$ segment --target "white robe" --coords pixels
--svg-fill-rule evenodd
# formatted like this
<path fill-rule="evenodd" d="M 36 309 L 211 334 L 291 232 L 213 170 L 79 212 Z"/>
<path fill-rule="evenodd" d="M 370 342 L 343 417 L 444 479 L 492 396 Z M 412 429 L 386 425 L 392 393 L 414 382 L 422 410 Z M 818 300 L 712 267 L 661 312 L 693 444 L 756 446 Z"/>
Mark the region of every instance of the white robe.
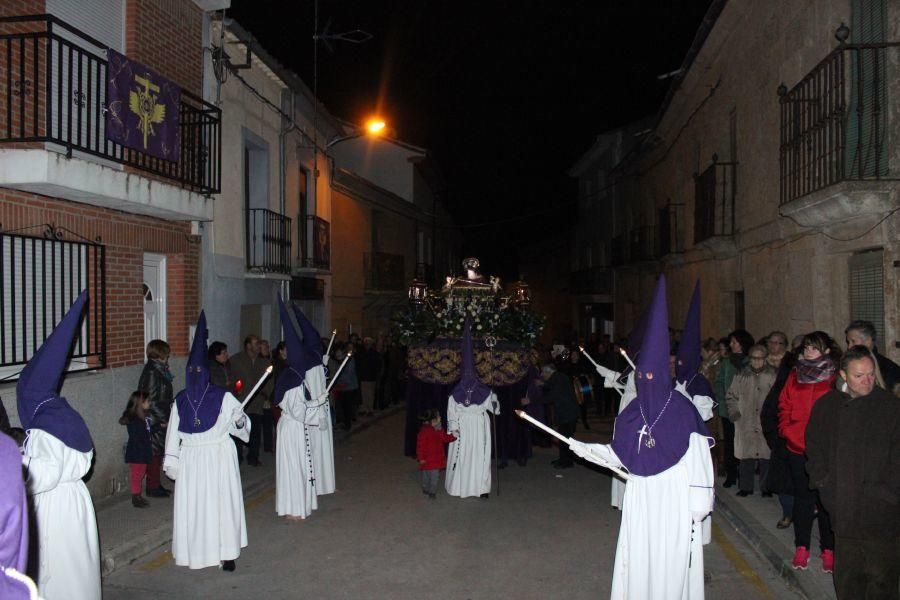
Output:
<path fill-rule="evenodd" d="M 708 438 L 694 432 L 690 438 L 688 450 L 679 462 L 661 473 L 649 477 L 632 476 L 626 486 L 610 598 L 614 600 L 703 600 L 704 594 L 702 522 L 709 520 L 714 498 L 712 462 Z M 615 466 L 622 464 L 609 445 L 588 444 L 592 451 Z"/>
<path fill-rule="evenodd" d="M 620 400 L 618 413 L 620 414 L 636 396 L 636 387 L 634 379 L 634 373 L 633 371 L 628 374 L 626 382 L 623 388 L 617 381 L 621 374 L 617 372 L 612 372 L 613 376 L 606 375 L 604 378 L 604 386 L 610 388 L 618 389 L 622 395 Z M 623 499 L 625 492 L 625 482 L 620 479 L 613 477 L 611 484 L 611 505 L 616 508 L 621 509 Z"/>
<path fill-rule="evenodd" d="M 23 463 L 29 472 L 25 487 L 33 499 L 35 518 L 39 566 L 36 580 L 41 596 L 49 600 L 92 600 L 101 598 L 100 556 L 96 517 L 90 494 L 81 478 L 90 470 L 93 452 L 80 452 L 68 447 L 57 438 L 40 429 L 30 429 L 24 446 Z"/>
<path fill-rule="evenodd" d="M 317 411 L 308 409 L 305 399 L 303 385 L 287 390 L 279 406 L 282 411 L 277 428 L 276 461 L 276 512 L 279 516 L 308 517 L 317 507 L 317 497 L 313 483 L 314 469 L 310 437 L 314 428 L 309 426 L 309 422 L 312 417 L 317 421 Z"/>
<path fill-rule="evenodd" d="M 495 394 L 491 393 L 483 403 L 465 406 L 455 401 L 451 395 L 448 400 L 447 417 L 447 432 L 458 432 L 457 439 L 449 444 L 448 463 L 445 480 L 445 489 L 449 495 L 464 498 L 489 493 L 491 489 L 491 455 L 492 441 L 489 411 L 496 415 L 500 414 L 499 403 Z"/>
<path fill-rule="evenodd" d="M 179 419 L 177 407 L 173 407 L 167 431 L 163 468 L 167 476 L 175 481 L 172 554 L 177 565 L 197 569 L 218 565 L 223 561 L 236 559 L 248 542 L 241 481 L 238 461 L 231 435 L 248 442 L 250 432 L 250 419 L 244 415 L 244 426 L 239 429 L 234 424 L 234 411 L 240 409 L 240 402 L 230 393 L 225 393 L 217 420 L 213 427 L 201 433 L 191 434 L 178 431 Z"/>
<path fill-rule="evenodd" d="M 312 455 L 315 493 L 319 495 L 331 494 L 336 490 L 335 477 L 333 432 L 330 403 L 326 391 L 326 379 L 324 369 L 317 366 L 306 372 L 304 381 L 308 388 L 312 399 L 306 402 L 308 411 L 312 413 L 307 416 L 308 433 L 310 440 L 310 447 Z"/>

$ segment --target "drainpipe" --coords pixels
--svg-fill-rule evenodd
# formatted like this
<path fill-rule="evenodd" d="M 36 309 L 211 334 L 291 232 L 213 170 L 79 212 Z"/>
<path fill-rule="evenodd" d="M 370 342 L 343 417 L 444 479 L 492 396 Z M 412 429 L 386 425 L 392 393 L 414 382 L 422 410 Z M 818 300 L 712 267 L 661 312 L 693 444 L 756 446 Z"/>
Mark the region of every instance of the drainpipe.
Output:
<path fill-rule="evenodd" d="M 286 173 L 285 162 L 286 164 L 285 147 L 285 142 L 287 135 L 297 127 L 294 119 L 295 115 L 295 94 L 292 88 L 286 88 L 290 95 L 290 117 L 287 127 L 282 126 L 279 137 L 279 209 L 282 215 L 285 215 Z"/>

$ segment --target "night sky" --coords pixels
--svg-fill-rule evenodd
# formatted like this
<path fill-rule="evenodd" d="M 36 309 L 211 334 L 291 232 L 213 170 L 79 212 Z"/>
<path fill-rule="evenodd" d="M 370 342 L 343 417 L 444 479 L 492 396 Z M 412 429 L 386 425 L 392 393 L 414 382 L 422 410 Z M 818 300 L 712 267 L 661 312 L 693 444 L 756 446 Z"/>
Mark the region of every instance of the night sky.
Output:
<path fill-rule="evenodd" d="M 572 225 L 577 186 L 565 173 L 590 146 L 598 133 L 657 112 L 671 80 L 658 80 L 658 76 L 679 68 L 711 0 L 533 0 L 468 2 L 436 0 L 319 0 L 319 27 L 335 34 L 361 28 L 375 37 L 364 44 L 333 42 L 333 53 L 320 44 L 318 67 L 318 96 L 335 116 L 358 123 L 374 112 L 384 116 L 401 140 L 427 148 L 446 180 L 445 203 L 464 232 L 464 253 L 479 255 L 485 270 L 508 278 L 518 275 L 516 248 L 531 239 L 559 232 Z M 313 86 L 313 0 L 234 0 L 227 14 L 252 33 L 271 54 Z"/>

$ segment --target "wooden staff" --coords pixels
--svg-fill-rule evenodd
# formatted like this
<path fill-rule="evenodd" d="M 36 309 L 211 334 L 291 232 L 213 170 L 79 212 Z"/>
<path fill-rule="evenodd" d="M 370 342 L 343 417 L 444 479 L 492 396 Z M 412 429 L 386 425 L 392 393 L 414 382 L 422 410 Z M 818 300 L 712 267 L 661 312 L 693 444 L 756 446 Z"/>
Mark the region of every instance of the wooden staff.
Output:
<path fill-rule="evenodd" d="M 242 411 L 244 408 L 252 398 L 270 374 L 272 373 L 273 367 L 270 365 L 265 371 L 261 377 L 245 398 L 242 403 L 240 407 Z"/>
<path fill-rule="evenodd" d="M 570 446 L 577 441 L 572 438 L 566 438 L 553 429 L 531 417 L 521 410 L 516 410 L 515 413 L 521 418 Z M 602 466 L 610 470 L 627 482 L 631 480 L 631 475 L 621 469 L 610 464 L 595 454 L 593 455 Z"/>

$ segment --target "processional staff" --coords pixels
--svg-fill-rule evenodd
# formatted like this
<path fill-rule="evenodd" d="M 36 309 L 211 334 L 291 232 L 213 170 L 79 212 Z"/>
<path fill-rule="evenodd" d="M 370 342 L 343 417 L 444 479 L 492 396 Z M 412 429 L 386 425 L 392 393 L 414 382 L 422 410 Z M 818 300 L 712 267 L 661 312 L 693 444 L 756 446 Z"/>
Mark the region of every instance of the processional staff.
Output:
<path fill-rule="evenodd" d="M 270 365 L 265 371 L 258 381 L 245 398 L 240 407 L 242 411 L 248 403 L 259 389 L 270 374 L 272 373 L 273 367 Z"/>

